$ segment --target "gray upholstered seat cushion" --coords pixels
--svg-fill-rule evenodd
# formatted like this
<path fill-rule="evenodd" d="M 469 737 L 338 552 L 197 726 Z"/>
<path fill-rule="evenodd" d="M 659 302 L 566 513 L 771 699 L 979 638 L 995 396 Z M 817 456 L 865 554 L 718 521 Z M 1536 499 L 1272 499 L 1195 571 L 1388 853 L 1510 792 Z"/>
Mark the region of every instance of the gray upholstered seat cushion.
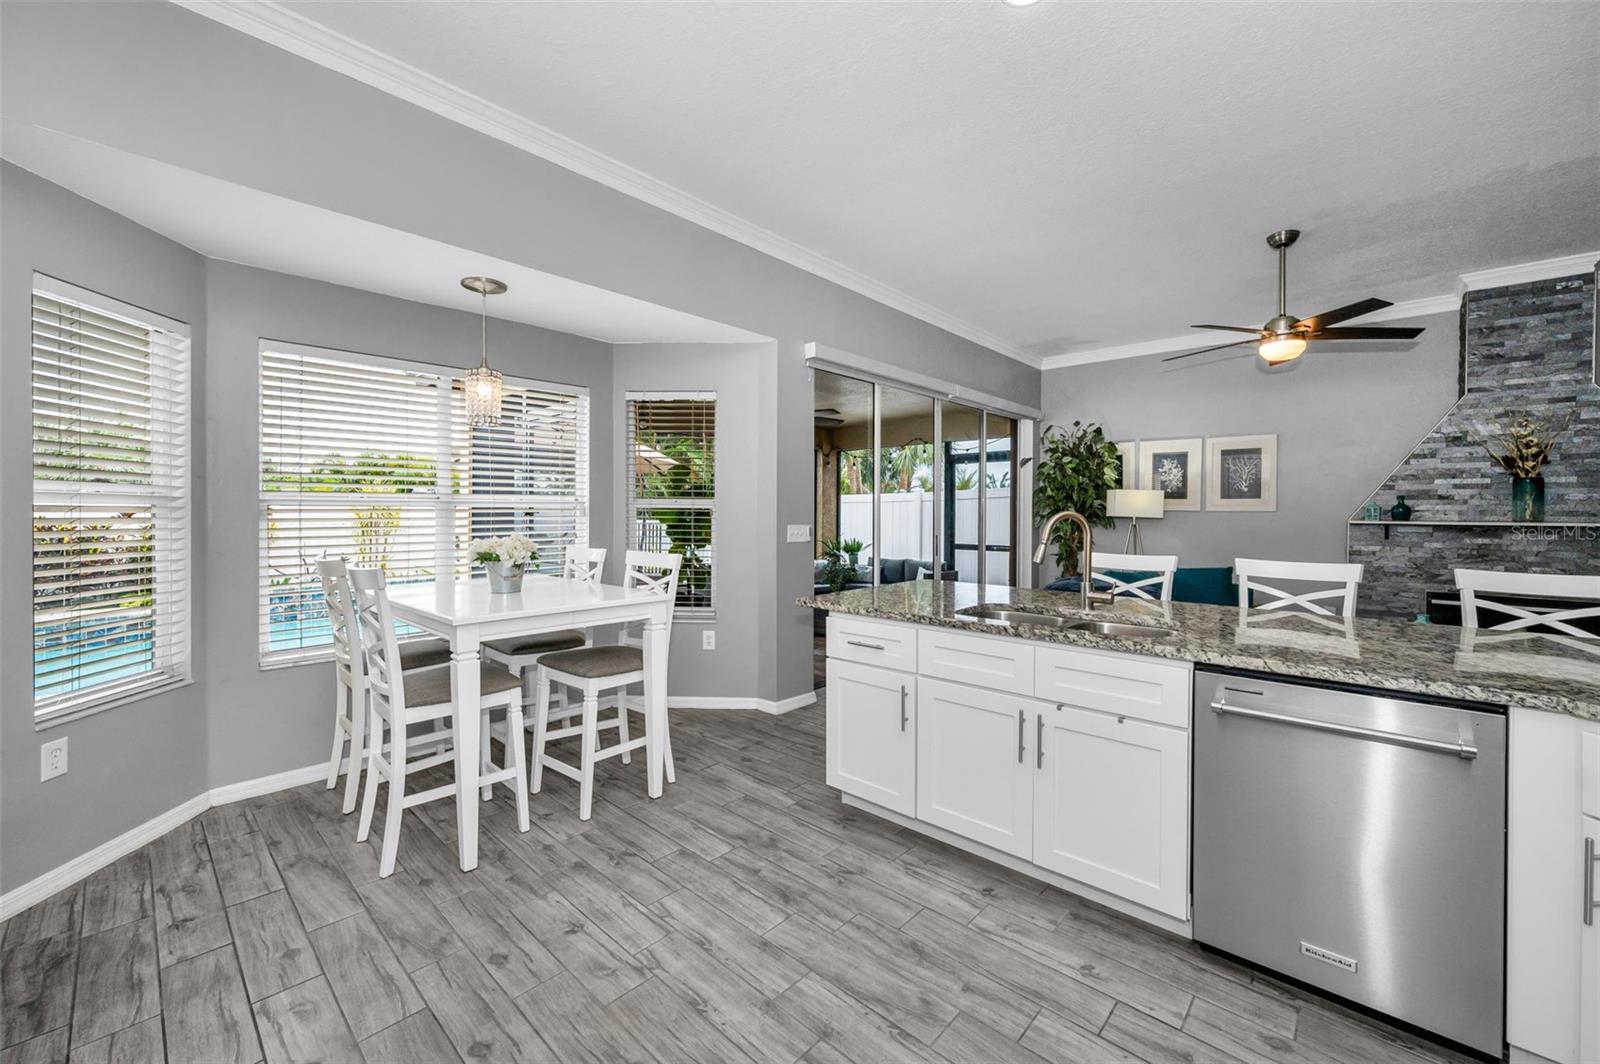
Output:
<path fill-rule="evenodd" d="M 405 674 L 404 681 L 406 703 L 410 708 L 448 703 L 452 700 L 451 679 L 452 669 L 433 669 Z M 480 666 L 480 689 L 483 696 L 513 690 L 520 690 L 521 684 L 519 677 L 501 666 L 483 662 Z"/>
<path fill-rule="evenodd" d="M 631 646 L 603 645 L 551 654 L 540 659 L 539 665 L 561 672 L 585 678 L 599 678 L 636 672 L 643 670 L 643 648 Z"/>
<path fill-rule="evenodd" d="M 491 641 L 484 645 L 499 653 L 510 656 L 528 654 L 539 654 L 582 647 L 586 636 L 579 630 L 570 629 L 525 636 L 521 636 Z"/>
<path fill-rule="evenodd" d="M 425 668 L 450 662 L 451 656 L 450 646 L 446 640 L 433 638 L 400 642 L 399 647 L 402 668 L 408 670 Z"/>

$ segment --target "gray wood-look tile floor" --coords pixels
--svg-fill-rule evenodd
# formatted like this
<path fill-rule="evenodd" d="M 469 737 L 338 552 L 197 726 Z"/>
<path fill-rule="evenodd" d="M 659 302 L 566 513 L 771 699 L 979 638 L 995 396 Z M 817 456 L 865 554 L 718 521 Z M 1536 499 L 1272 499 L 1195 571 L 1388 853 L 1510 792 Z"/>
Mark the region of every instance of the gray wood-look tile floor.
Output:
<path fill-rule="evenodd" d="M 884 1062 L 888 1061 L 1411 1062 L 1461 1059 L 1443 1049 L 1232 965 L 1186 942 L 843 806 L 824 782 L 823 711 L 816 707 L 777 718 L 717 710 L 673 713 L 679 780 L 660 801 L 644 798 L 643 763 L 606 762 L 592 821 L 576 819 L 576 787 L 556 776 L 534 801 L 534 829 L 521 835 L 505 788 L 484 809 L 481 867 L 467 875 L 455 868 L 453 810 L 444 802 L 407 814 L 396 875 L 379 881 L 376 842 L 354 843 L 355 821 L 320 783 L 212 810 L 5 924 L 0 942 L 0 1062 L 421 1061 Z"/>

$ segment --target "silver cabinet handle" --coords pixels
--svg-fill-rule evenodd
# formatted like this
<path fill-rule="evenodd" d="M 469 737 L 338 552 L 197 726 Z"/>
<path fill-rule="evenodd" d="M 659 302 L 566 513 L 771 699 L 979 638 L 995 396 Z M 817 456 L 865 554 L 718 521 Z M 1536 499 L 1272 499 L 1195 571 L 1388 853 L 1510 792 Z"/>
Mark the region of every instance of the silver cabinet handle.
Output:
<path fill-rule="evenodd" d="M 1042 768 L 1044 754 L 1043 747 L 1043 731 L 1044 725 L 1042 712 L 1036 717 L 1036 768 Z"/>
<path fill-rule="evenodd" d="M 900 692 L 900 697 L 901 719 L 900 723 L 901 731 L 905 732 L 907 728 L 908 718 L 907 707 L 908 691 L 906 685 L 901 685 Z"/>
<path fill-rule="evenodd" d="M 1019 764 L 1023 763 L 1025 755 L 1025 720 L 1026 714 L 1025 710 L 1019 710 L 1018 715 L 1018 750 L 1017 759 Z"/>
<path fill-rule="evenodd" d="M 1596 851 L 1596 839 L 1587 836 L 1584 841 L 1584 894 L 1583 921 L 1586 926 L 1593 926 L 1595 909 L 1600 909 L 1600 901 L 1594 898 L 1597 863 L 1600 863 L 1600 855 Z"/>
<path fill-rule="evenodd" d="M 1220 700 L 1211 703 L 1210 708 L 1217 713 L 1234 715 L 1390 744 L 1415 749 L 1452 754 L 1464 760 L 1472 760 L 1478 756 L 1478 747 L 1462 740 L 1455 743 L 1284 714 L 1265 710 L 1235 706 Z"/>
<path fill-rule="evenodd" d="M 846 640 L 847 645 L 882 651 L 886 648 L 883 645 L 864 641 L 854 640 Z"/>

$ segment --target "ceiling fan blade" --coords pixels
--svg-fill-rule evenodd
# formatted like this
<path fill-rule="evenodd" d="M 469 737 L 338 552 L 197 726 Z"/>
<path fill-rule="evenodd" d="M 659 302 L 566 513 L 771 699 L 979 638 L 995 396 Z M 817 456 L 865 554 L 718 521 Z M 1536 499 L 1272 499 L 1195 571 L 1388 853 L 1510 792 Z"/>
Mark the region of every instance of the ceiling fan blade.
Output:
<path fill-rule="evenodd" d="M 1163 362 L 1169 362 L 1212 351 L 1235 347 L 1259 342 L 1256 338 L 1252 338 L 1199 349 L 1175 355 L 1162 359 Z M 1258 330 L 1250 330 L 1254 333 Z"/>
<path fill-rule="evenodd" d="M 1259 328 L 1254 328 L 1209 324 L 1191 325 L 1192 328 L 1216 330 L 1240 332 L 1258 335 L 1262 332 Z"/>
<path fill-rule="evenodd" d="M 1368 314 L 1393 305 L 1391 302 L 1376 298 L 1369 298 L 1364 300 L 1300 320 L 1296 324 L 1297 329 L 1304 328 L 1314 333 L 1329 325 Z"/>
<path fill-rule="evenodd" d="M 1424 330 L 1418 327 L 1407 327 L 1358 326 L 1330 328 L 1311 335 L 1310 340 L 1412 339 L 1421 334 Z"/>

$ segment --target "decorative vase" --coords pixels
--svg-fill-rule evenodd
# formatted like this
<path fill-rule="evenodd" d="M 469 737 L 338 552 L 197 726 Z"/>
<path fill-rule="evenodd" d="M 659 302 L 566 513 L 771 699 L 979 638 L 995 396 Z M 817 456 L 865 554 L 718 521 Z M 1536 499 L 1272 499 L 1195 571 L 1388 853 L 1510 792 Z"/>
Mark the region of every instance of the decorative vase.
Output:
<path fill-rule="evenodd" d="M 859 568 L 859 552 L 849 552 L 848 556 L 850 564 L 853 568 Z"/>
<path fill-rule="evenodd" d="M 1517 522 L 1538 523 L 1543 521 L 1545 515 L 1544 492 L 1544 480 L 1542 476 L 1528 477 L 1513 476 L 1512 481 L 1512 500 L 1513 520 Z"/>
<path fill-rule="evenodd" d="M 1397 502 L 1390 510 L 1390 519 L 1394 521 L 1409 521 L 1413 512 L 1412 508 L 1406 503 L 1403 495 L 1397 496 Z"/>
<path fill-rule="evenodd" d="M 502 594 L 517 593 L 521 591 L 524 573 L 524 566 L 500 561 L 484 563 L 491 593 Z"/>

